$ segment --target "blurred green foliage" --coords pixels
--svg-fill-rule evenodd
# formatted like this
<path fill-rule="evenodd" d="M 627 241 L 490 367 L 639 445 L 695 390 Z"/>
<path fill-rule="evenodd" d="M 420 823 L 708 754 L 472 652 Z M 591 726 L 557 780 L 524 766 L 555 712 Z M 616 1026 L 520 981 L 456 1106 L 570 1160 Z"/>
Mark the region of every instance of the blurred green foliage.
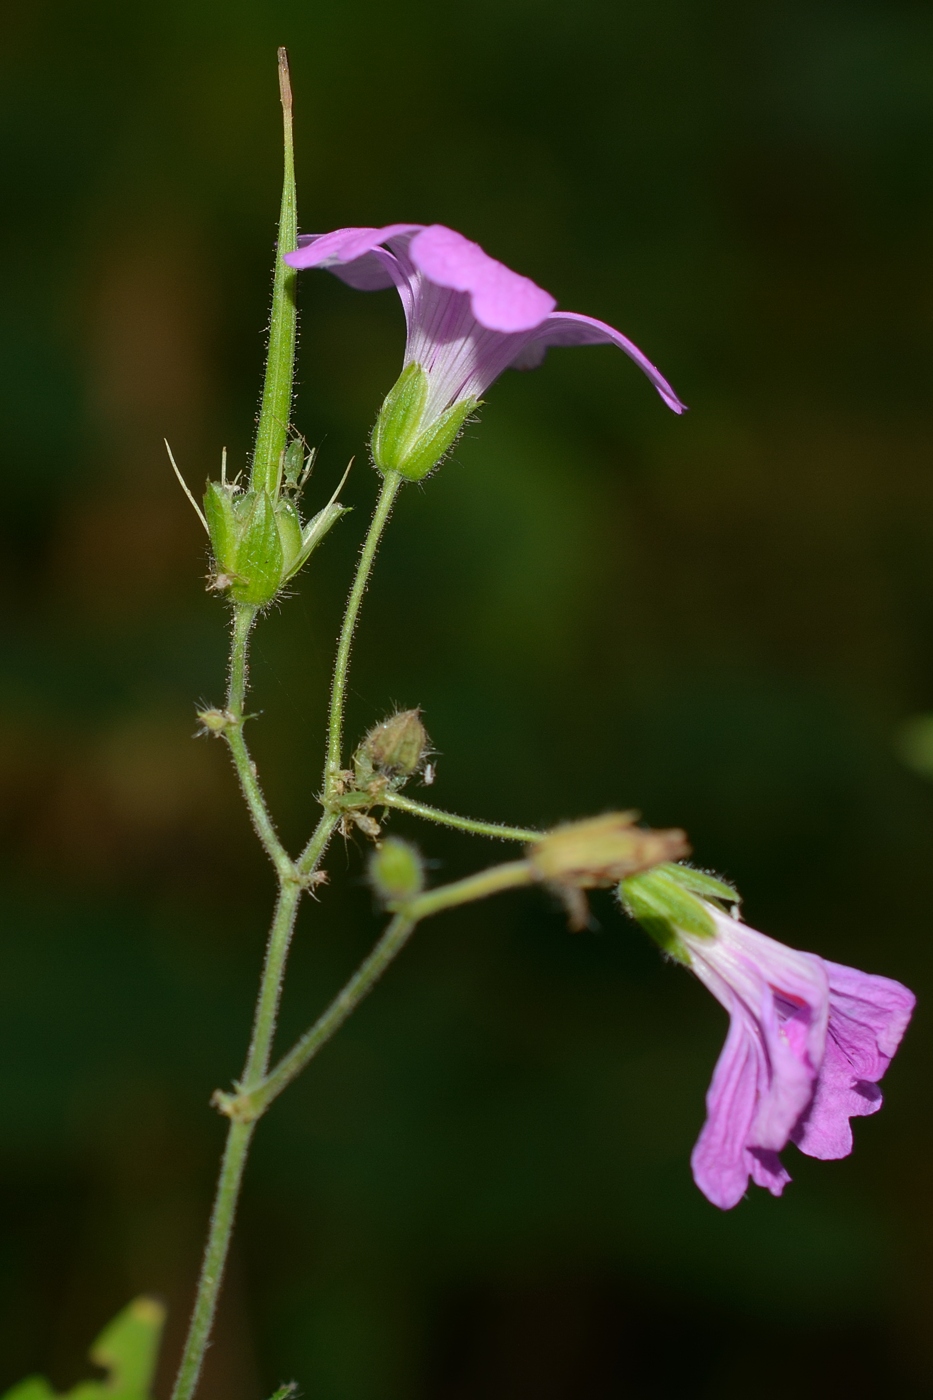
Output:
<path fill-rule="evenodd" d="M 725 1024 L 718 1006 L 599 899 L 600 933 L 571 936 L 544 897 L 518 894 L 426 927 L 361 1013 L 262 1124 L 204 1400 L 254 1400 L 293 1375 L 316 1400 L 549 1400 L 748 1395 L 850 1396 L 928 1395 L 933 1385 L 928 1063 L 933 792 L 898 757 L 899 725 L 933 705 L 933 301 L 930 289 L 933 14 L 915 0 L 655 1 L 478 0 L 467 9 L 412 0 L 174 0 L 130 8 L 113 0 L 11 0 L 0 64 L 4 287 L 0 309 L 3 637 L 0 653 L 0 788 L 3 933 L 0 943 L 0 1388 L 33 1371 L 70 1385 L 99 1322 L 144 1288 L 170 1303 L 158 1394 L 166 1395 L 199 1257 L 222 1129 L 206 1101 L 240 1069 L 272 887 L 219 744 L 193 739 L 195 706 L 221 699 L 226 633 L 222 604 L 204 593 L 205 541 L 163 458 L 166 435 L 191 485 L 245 462 L 258 398 L 280 170 L 275 45 L 289 45 L 295 87 L 300 219 L 305 231 L 402 219 L 448 222 L 557 295 L 560 305 L 617 323 L 660 365 L 693 411 L 677 421 L 630 364 L 609 348 L 553 352 L 534 375 L 505 375 L 448 465 L 402 497 L 368 600 L 351 679 L 350 740 L 397 706 L 421 706 L 440 756 L 433 800 L 466 813 L 532 824 L 632 805 L 656 826 L 686 825 L 700 862 L 736 880 L 752 922 L 791 943 L 907 981 L 922 1000 L 878 1117 L 857 1124 L 854 1157 L 828 1165 L 785 1154 L 796 1181 L 779 1203 L 759 1192 L 723 1217 L 691 1185 L 688 1160 Z M 325 693 L 342 599 L 376 486 L 363 449 L 381 399 L 398 374 L 403 331 L 398 301 L 305 273 L 298 426 L 321 451 L 307 501 L 323 505 L 351 454 L 359 455 L 343 500 L 356 507 L 256 637 L 254 746 L 285 835 L 294 846 L 316 814 Z M 282 1036 L 302 1030 L 373 941 L 380 922 L 363 882 L 362 840 L 331 851 L 332 885 L 301 918 Z M 392 830 L 420 842 L 438 879 L 473 869 L 502 850 L 393 818 Z"/>
<path fill-rule="evenodd" d="M 81 1382 L 70 1390 L 64 1400 L 149 1400 L 164 1320 L 164 1307 L 153 1299 L 143 1296 L 128 1305 L 105 1329 L 91 1349 L 91 1361 L 106 1372 L 105 1380 Z M 15 1386 L 5 1394 L 4 1400 L 55 1400 L 56 1393 L 42 1377 L 32 1377 Z"/>

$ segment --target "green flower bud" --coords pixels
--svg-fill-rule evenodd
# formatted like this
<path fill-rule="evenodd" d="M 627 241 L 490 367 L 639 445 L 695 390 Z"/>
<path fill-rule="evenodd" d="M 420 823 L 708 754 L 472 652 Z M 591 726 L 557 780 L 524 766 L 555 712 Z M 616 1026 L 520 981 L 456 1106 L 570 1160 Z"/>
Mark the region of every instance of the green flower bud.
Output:
<path fill-rule="evenodd" d="M 414 709 L 396 713 L 372 728 L 367 734 L 354 755 L 354 767 L 358 786 L 365 787 L 378 777 L 384 779 L 393 787 L 400 787 L 420 769 L 430 749 L 430 740 L 420 717 L 420 710 Z"/>
<path fill-rule="evenodd" d="M 420 365 L 413 363 L 406 367 L 383 403 L 371 439 L 372 458 L 381 472 L 396 471 L 410 480 L 420 480 L 438 464 L 454 445 L 466 420 L 478 405 L 478 400 L 471 398 L 455 403 L 437 418 L 425 423 L 424 414 L 428 396 L 428 376 Z"/>
<path fill-rule="evenodd" d="M 685 866 L 666 863 L 644 873 L 633 875 L 622 880 L 619 886 L 619 896 L 624 908 L 667 953 L 686 963 L 690 960 L 679 938 L 679 930 L 702 937 L 712 937 L 715 933 L 715 925 L 709 910 L 709 905 L 737 904 L 740 898 L 734 888 L 723 881 Z"/>
<path fill-rule="evenodd" d="M 424 884 L 423 865 L 419 851 L 407 842 L 398 837 L 388 837 L 375 851 L 369 861 L 368 876 L 370 884 L 380 901 L 390 908 L 403 904 L 420 893 Z"/>

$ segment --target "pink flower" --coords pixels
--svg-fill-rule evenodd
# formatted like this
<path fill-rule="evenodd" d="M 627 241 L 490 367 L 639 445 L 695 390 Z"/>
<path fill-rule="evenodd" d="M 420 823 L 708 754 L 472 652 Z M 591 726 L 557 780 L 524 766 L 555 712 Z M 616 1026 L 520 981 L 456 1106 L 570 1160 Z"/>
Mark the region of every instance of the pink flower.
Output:
<path fill-rule="evenodd" d="M 898 982 L 845 967 L 787 947 L 733 919 L 711 904 L 704 904 L 716 928 L 712 937 L 677 929 L 679 943 L 693 971 L 730 1013 L 730 1028 L 707 1095 L 707 1118 L 691 1157 L 695 1182 L 712 1203 L 726 1210 L 735 1205 L 746 1191 L 749 1177 L 778 1197 L 790 1177 L 777 1155 L 792 1139 L 805 1154 L 825 1160 L 848 1156 L 853 1146 L 850 1118 L 877 1112 L 883 1100 L 878 1085 L 900 1042 L 916 1003 L 913 994 Z"/>
<path fill-rule="evenodd" d="M 425 439 L 433 432 L 445 449 L 488 387 L 509 366 L 526 369 L 539 366 L 549 346 L 609 343 L 623 350 L 646 374 L 667 405 L 679 415 L 685 407 L 664 377 L 629 339 L 606 323 L 581 314 L 557 311 L 553 296 L 486 254 L 480 246 L 443 225 L 394 224 L 378 228 L 348 228 L 299 238 L 299 249 L 284 258 L 294 268 L 324 267 L 358 290 L 373 290 L 396 286 L 404 307 L 408 330 L 403 374 L 416 365 L 426 376 L 425 390 L 403 459 L 418 435 Z M 397 461 L 380 462 L 378 433 L 373 439 L 376 464 L 404 470 Z M 451 432 L 437 431 L 442 420 L 450 424 Z"/>

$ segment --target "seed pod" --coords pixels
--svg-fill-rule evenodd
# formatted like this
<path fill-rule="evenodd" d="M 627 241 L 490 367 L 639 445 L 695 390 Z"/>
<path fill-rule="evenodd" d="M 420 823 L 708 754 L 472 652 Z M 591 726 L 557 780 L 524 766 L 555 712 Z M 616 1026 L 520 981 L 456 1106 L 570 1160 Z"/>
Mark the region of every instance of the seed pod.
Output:
<path fill-rule="evenodd" d="M 636 825 L 637 812 L 613 813 L 559 826 L 528 848 L 528 857 L 540 880 L 551 884 L 571 886 L 580 889 L 610 886 L 629 876 L 664 862 L 675 861 L 690 853 L 685 832 L 679 829 L 659 830 L 644 829 Z"/>

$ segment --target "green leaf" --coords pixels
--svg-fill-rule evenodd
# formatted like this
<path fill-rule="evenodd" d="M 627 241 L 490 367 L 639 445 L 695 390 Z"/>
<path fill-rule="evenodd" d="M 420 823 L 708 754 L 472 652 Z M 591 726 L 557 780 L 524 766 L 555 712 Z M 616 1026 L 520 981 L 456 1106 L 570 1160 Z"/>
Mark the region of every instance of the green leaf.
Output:
<path fill-rule="evenodd" d="M 293 1382 L 281 1386 L 269 1400 L 288 1400 L 297 1394 L 297 1384 Z"/>
<path fill-rule="evenodd" d="M 165 1318 L 165 1308 L 153 1298 L 142 1296 L 130 1303 L 104 1330 L 91 1349 L 90 1360 L 108 1373 L 105 1379 L 80 1382 L 61 1398 L 43 1377 L 30 1377 L 8 1390 L 2 1400 L 150 1400 L 160 1341 Z"/>

